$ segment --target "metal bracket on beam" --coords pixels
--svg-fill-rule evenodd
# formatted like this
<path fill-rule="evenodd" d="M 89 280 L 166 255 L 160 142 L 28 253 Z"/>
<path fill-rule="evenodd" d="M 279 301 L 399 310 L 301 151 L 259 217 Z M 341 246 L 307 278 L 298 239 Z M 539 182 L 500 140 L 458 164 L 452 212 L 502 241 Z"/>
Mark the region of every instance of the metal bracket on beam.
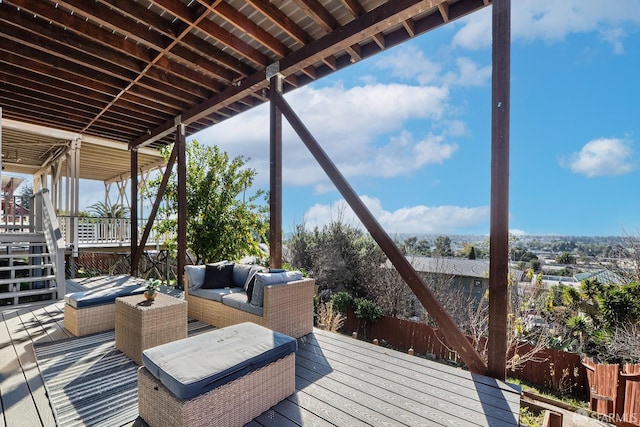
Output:
<path fill-rule="evenodd" d="M 283 77 L 280 73 L 280 65 L 279 61 L 277 61 L 267 66 L 265 71 L 266 75 L 266 81 L 270 81 L 273 76 L 280 75 L 278 76 Z"/>
<path fill-rule="evenodd" d="M 174 118 L 174 125 L 176 125 L 176 126 L 182 123 L 182 120 L 181 115 L 179 115 Z"/>

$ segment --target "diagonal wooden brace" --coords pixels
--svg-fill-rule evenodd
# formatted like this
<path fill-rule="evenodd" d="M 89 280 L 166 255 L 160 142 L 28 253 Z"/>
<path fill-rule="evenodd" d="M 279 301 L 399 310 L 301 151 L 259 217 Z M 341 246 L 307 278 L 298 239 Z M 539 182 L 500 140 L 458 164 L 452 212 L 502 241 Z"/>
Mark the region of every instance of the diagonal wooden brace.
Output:
<path fill-rule="evenodd" d="M 480 355 L 458 327 L 451 317 L 429 289 L 426 284 L 403 255 L 361 200 L 315 139 L 297 116 L 281 94 L 271 94 L 273 101 L 289 122 L 298 135 L 375 240 L 424 307 L 435 320 L 445 334 L 447 341 L 457 351 L 464 362 L 471 371 L 480 374 L 486 374 L 487 366 Z"/>

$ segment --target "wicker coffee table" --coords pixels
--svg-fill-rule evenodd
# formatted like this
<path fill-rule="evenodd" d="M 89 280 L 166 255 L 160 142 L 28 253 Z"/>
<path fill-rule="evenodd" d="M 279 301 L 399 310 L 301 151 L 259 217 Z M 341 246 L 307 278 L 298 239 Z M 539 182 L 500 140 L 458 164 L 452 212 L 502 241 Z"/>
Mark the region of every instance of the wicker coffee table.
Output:
<path fill-rule="evenodd" d="M 143 295 L 130 296 L 117 298 L 115 302 L 115 339 L 116 347 L 138 364 L 142 364 L 142 351 L 156 346 L 187 337 L 187 301 L 162 294 L 158 294 L 153 302 L 147 302 Z"/>

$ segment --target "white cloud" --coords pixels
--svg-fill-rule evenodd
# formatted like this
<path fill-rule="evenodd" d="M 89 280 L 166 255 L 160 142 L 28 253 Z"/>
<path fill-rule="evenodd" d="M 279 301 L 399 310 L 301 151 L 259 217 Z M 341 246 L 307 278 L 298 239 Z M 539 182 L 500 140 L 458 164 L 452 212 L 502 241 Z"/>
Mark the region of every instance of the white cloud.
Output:
<path fill-rule="evenodd" d="M 607 28 L 601 34 L 603 40 L 611 44 L 617 54 L 623 48 L 622 41 L 624 34 L 621 27 L 628 23 L 635 24 L 640 23 L 640 3 L 636 0 L 619 0 L 615 2 L 615 7 L 611 7 L 611 3 L 600 0 L 520 0 L 512 2 L 512 16 L 511 25 L 512 39 L 530 41 L 540 39 L 549 42 L 554 42 L 562 40 L 569 34 L 593 31 L 602 28 Z M 491 42 L 491 22 L 492 8 L 488 7 L 478 12 L 470 15 L 461 21 L 463 25 L 454 37 L 453 42 L 454 46 L 459 46 L 469 49 L 479 49 L 489 46 Z"/>
<path fill-rule="evenodd" d="M 387 55 L 383 55 L 375 64 L 378 69 L 389 69 L 391 76 L 406 81 L 416 81 L 421 85 L 431 84 L 439 80 L 442 70 L 442 65 L 434 62 L 424 56 L 424 52 L 413 46 L 409 45 L 407 46 L 403 45 Z"/>
<path fill-rule="evenodd" d="M 473 86 L 478 87 L 486 85 L 490 79 L 492 70 L 490 65 L 484 67 L 480 66 L 474 61 L 465 57 L 460 57 L 456 59 L 457 69 L 446 74 L 443 79 L 447 84 L 465 87 Z"/>
<path fill-rule="evenodd" d="M 388 234 L 404 233 L 425 234 L 453 234 L 464 231 L 469 228 L 478 226 L 488 222 L 489 218 L 489 206 L 473 207 L 446 206 L 430 207 L 421 205 L 412 207 L 404 207 L 392 212 L 384 210 L 379 199 L 364 195 L 360 197 L 364 203 Z M 321 227 L 333 221 L 339 220 L 344 223 L 356 226 L 364 229 L 359 220 L 344 200 L 339 200 L 330 205 L 323 205 L 317 204 L 311 207 L 304 215 L 306 226 L 310 229 L 316 226 Z"/>
<path fill-rule="evenodd" d="M 449 64 L 446 58 L 439 64 L 424 57 L 424 52 L 411 45 L 403 46 L 396 48 L 391 53 L 383 55 L 375 65 L 379 70 L 389 70 L 391 76 L 404 81 L 414 81 L 423 86 L 429 84 L 437 84 L 445 87 L 458 86 L 466 87 L 473 86 L 482 86 L 486 84 L 491 75 L 491 65 L 482 66 L 471 59 L 466 57 L 459 57 L 455 59 L 455 64 Z"/>
<path fill-rule="evenodd" d="M 448 141 L 451 136 L 458 136 L 465 132 L 464 122 L 452 121 L 450 128 L 442 128 L 449 105 L 449 92 L 446 88 L 431 86 L 417 86 L 397 84 L 373 84 L 346 88 L 339 85 L 323 88 L 303 87 L 287 95 L 288 102 L 341 172 L 347 177 L 362 176 L 391 177 L 410 173 L 428 164 L 441 163 L 450 158 L 458 148 L 456 144 Z M 253 159 L 247 164 L 258 172 L 259 184 L 267 184 L 269 175 L 268 107 L 261 106 L 194 135 L 200 142 L 216 144 L 233 156 L 242 155 Z M 322 193 L 333 187 L 329 185 L 326 176 L 284 118 L 283 120 L 283 184 L 297 186 L 316 185 L 315 192 Z M 410 120 L 424 120 L 425 136 L 416 137 L 404 129 Z M 439 134 L 429 133 L 430 120 L 438 120 Z"/>
<path fill-rule="evenodd" d="M 510 228 L 509 233 L 515 236 L 523 236 L 527 235 L 526 231 L 518 229 L 511 229 Z"/>
<path fill-rule="evenodd" d="M 626 33 L 623 29 L 619 28 L 612 29 L 602 30 L 601 33 L 602 38 L 611 44 L 615 54 L 623 54 L 625 51 L 624 46 L 622 41 L 627 37 Z"/>
<path fill-rule="evenodd" d="M 583 174 L 589 177 L 604 176 L 613 176 L 626 174 L 633 170 L 635 166 L 632 161 L 633 152 L 628 142 L 622 139 L 608 138 L 602 138 L 591 141 L 584 145 L 580 151 L 571 155 L 568 162 L 561 161 L 561 164 L 567 164 L 573 172 Z"/>

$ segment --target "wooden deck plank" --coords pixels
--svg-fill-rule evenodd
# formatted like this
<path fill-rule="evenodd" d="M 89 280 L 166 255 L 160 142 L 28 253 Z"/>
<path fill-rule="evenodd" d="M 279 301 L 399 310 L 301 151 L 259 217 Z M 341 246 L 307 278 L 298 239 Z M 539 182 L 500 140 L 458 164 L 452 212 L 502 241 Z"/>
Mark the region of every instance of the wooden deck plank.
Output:
<path fill-rule="evenodd" d="M 463 405 L 467 408 L 475 408 L 481 412 L 487 405 L 506 410 L 503 393 L 500 389 L 476 382 L 472 379 L 461 379 L 455 376 L 447 375 L 437 370 L 432 370 L 431 366 L 436 363 L 420 359 L 415 359 L 424 363 L 420 365 L 423 369 L 409 369 L 397 361 L 395 351 L 387 350 L 383 357 L 373 357 L 368 353 L 355 352 L 351 350 L 346 360 L 349 367 L 344 370 L 357 369 L 361 366 L 367 366 L 367 372 L 371 373 L 392 382 L 396 382 L 411 389 L 424 388 L 426 394 L 434 397 L 445 398 L 457 404 Z M 344 343 L 345 347 L 332 346 L 332 343 L 322 342 L 322 350 L 327 351 L 334 351 L 336 355 L 348 350 L 348 343 Z M 508 396 L 518 401 L 509 403 L 509 410 L 513 413 L 517 413 L 519 409 L 519 395 Z M 301 346 L 306 348 L 313 343 L 306 343 Z M 318 339 L 322 340 L 322 336 L 316 335 Z"/>
<path fill-rule="evenodd" d="M 306 368 L 297 363 L 296 370 L 296 386 L 299 395 L 306 394 L 313 396 L 341 411 L 346 412 L 357 418 L 361 424 L 370 424 L 378 426 L 398 426 L 401 422 L 400 417 L 392 418 L 386 415 L 390 413 L 388 403 L 378 399 L 374 403 L 370 396 L 366 395 L 358 390 L 337 382 L 332 383 L 328 381 L 324 382 L 318 379 L 323 376 Z"/>
<path fill-rule="evenodd" d="M 426 421 L 431 424 L 450 425 L 470 426 L 478 425 L 462 419 L 456 419 L 455 415 L 449 414 L 436 406 L 426 405 L 398 392 L 395 388 L 386 383 L 376 382 L 377 377 L 358 371 L 353 371 L 348 374 L 341 371 L 342 366 L 338 366 L 336 360 L 331 360 L 331 368 L 313 363 L 301 356 L 299 365 L 309 369 L 308 377 L 310 381 L 329 390 L 342 391 L 346 390 L 345 399 L 353 398 L 371 408 L 378 408 L 390 417 L 394 418 L 397 422 L 406 425 L 420 425 Z M 420 394 L 413 390 L 414 395 Z"/>
<path fill-rule="evenodd" d="M 34 343 L 39 342 L 48 342 L 65 338 L 68 336 L 61 329 L 54 318 L 52 318 L 46 308 L 47 307 L 35 307 L 27 311 L 20 312 L 20 316 L 27 332 Z"/>
<path fill-rule="evenodd" d="M 344 363 L 337 361 L 337 356 L 333 354 L 327 354 L 331 361 L 331 367 L 333 371 L 329 376 L 334 379 L 344 382 L 349 388 L 361 387 L 368 394 L 374 396 L 370 403 L 366 401 L 366 396 L 357 396 L 358 401 L 363 401 L 368 406 L 376 408 L 382 405 L 376 402 L 377 398 L 383 399 L 386 403 L 394 405 L 398 408 L 410 410 L 420 417 L 432 418 L 434 422 L 456 423 L 462 425 L 505 426 L 514 424 L 514 418 L 512 413 L 496 407 L 492 417 L 485 420 L 483 415 L 487 405 L 455 394 L 447 390 L 434 388 L 428 384 L 424 384 L 420 381 L 410 379 L 394 372 L 388 372 L 375 366 L 365 364 L 356 359 L 351 359 L 348 354 L 343 357 Z M 394 413 L 393 407 L 385 408 L 385 413 L 390 414 Z M 317 371 L 321 370 L 318 364 L 311 362 Z M 303 359 L 305 354 L 302 349 L 298 352 Z M 323 378 L 315 380 L 317 384 L 322 384 Z M 470 423 L 466 420 L 475 420 Z"/>
<path fill-rule="evenodd" d="M 327 424 L 337 426 L 363 426 L 368 425 L 342 409 L 338 408 L 327 403 L 320 398 L 304 392 L 298 392 L 286 399 L 293 404 L 292 408 L 301 415 L 308 415 L 300 410 L 304 409 L 313 415 L 313 422 L 310 422 L 312 418 L 308 416 L 301 420 L 305 426 L 318 424 L 323 425 Z M 318 418 L 323 421 L 320 424 Z"/>
<path fill-rule="evenodd" d="M 266 427 L 284 427 L 307 426 L 327 427 L 335 425 L 301 407 L 290 397 L 279 403 L 271 409 L 266 411 L 254 420 Z"/>
<path fill-rule="evenodd" d="M 41 420 L 44 426 L 55 426 L 56 424 L 40 371 L 36 359 L 33 344 L 39 339 L 43 339 L 50 340 L 37 315 L 42 312 L 42 307 L 32 307 L 23 311 L 21 310 L 17 312 L 21 322 L 15 326 L 24 328 L 18 336 L 23 339 L 19 341 L 21 350 L 24 356 L 20 358 L 20 362 Z"/>
<path fill-rule="evenodd" d="M 64 303 L 60 302 L 43 308 L 44 312 L 47 314 L 48 318 L 45 316 L 41 323 L 47 327 L 45 329 L 49 337 L 53 341 L 55 341 L 68 338 L 73 336 L 72 334 L 64 329 Z"/>
<path fill-rule="evenodd" d="M 489 386 L 486 382 L 495 381 L 491 378 L 480 378 L 488 381 L 477 381 L 478 376 L 472 374 L 466 379 L 443 372 L 438 363 L 406 355 L 411 359 L 413 370 L 404 365 L 397 359 L 398 352 L 366 344 L 370 351 L 365 352 L 355 351 L 350 345 L 349 338 L 333 334 L 340 339 L 331 343 L 325 341 L 326 336 L 315 334 L 315 338 L 321 342 L 322 350 L 327 352 L 334 351 L 338 354 L 348 351 L 340 360 L 347 365 L 343 368 L 345 372 L 350 373 L 355 369 L 366 366 L 366 372 L 391 382 L 397 382 L 409 390 L 422 389 L 420 396 L 421 401 L 429 401 L 433 397 L 446 400 L 453 407 L 456 414 L 460 413 L 459 407 L 478 411 L 477 415 L 466 413 L 464 418 L 473 418 L 491 412 L 492 417 L 508 422 L 519 419 L 519 393 L 507 392 L 501 388 Z M 443 367 L 453 372 L 461 370 L 443 365 Z M 337 343 L 342 343 L 340 347 L 331 347 Z M 384 386 L 391 388 L 392 384 Z M 310 342 L 303 345 L 314 344 Z M 493 418 L 490 422 L 496 422 Z"/>
<path fill-rule="evenodd" d="M 0 395 L 2 399 L 6 424 L 10 426 L 38 426 L 45 425 L 39 416 L 34 397 L 28 383 L 28 379 L 21 364 L 21 360 L 24 356 L 25 346 L 20 343 L 22 327 L 15 328 L 20 321 L 16 309 L 2 314 L 3 323 L 0 327 L 0 369 L 1 374 L 0 389 Z M 45 424 L 48 426 L 53 424 Z"/>
<path fill-rule="evenodd" d="M 368 353 L 380 355 L 387 355 L 391 350 L 399 366 L 415 370 L 415 364 L 421 371 L 425 367 L 431 371 L 432 370 L 443 373 L 447 376 L 453 376 L 487 385 L 491 388 L 505 391 L 503 395 L 511 401 L 519 401 L 521 390 L 520 386 L 499 381 L 492 378 L 480 375 L 474 374 L 466 370 L 431 361 L 379 346 L 373 346 L 369 343 L 343 335 L 320 330 L 314 330 L 314 335 L 317 340 L 322 341 L 326 339 L 335 341 L 335 345 L 343 345 L 348 342 L 347 346 L 363 349 Z M 414 368 L 410 367 L 414 364 Z"/>

